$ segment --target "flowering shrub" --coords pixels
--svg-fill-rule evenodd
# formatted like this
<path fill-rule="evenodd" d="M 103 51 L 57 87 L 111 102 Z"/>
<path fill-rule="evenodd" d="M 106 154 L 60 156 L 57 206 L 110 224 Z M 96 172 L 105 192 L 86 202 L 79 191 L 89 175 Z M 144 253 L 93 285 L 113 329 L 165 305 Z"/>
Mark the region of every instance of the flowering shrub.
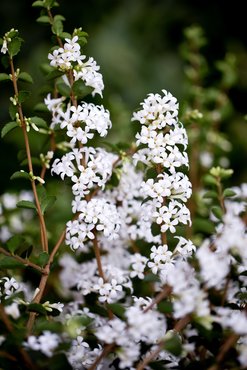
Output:
<path fill-rule="evenodd" d="M 42 9 L 38 21 L 49 25 L 56 41 L 48 55 L 46 70 L 49 87 L 43 102 L 34 107 L 35 115 L 26 118 L 23 104 L 30 94 L 20 88 L 23 83 L 32 83 L 32 77 L 15 66 L 15 56 L 20 52 L 22 40 L 18 31 L 13 29 L 6 33 L 1 40 L 2 62 L 9 73 L 0 73 L 0 80 L 12 83 L 14 92 L 10 100 L 10 120 L 2 129 L 2 139 L 13 130 L 18 130 L 25 144 L 25 153 L 20 170 L 12 174 L 11 181 L 27 180 L 27 188 L 18 193 L 6 193 L 1 196 L 0 298 L 1 334 L 0 365 L 2 369 L 143 369 L 208 369 L 213 370 L 247 368 L 246 268 L 247 262 L 246 210 L 247 184 L 225 189 L 224 184 L 232 174 L 232 170 L 218 165 L 201 172 L 193 161 L 196 153 L 205 165 L 205 149 L 199 152 L 197 120 L 202 119 L 203 104 L 188 109 L 184 116 L 188 126 L 188 131 L 179 120 L 179 105 L 176 98 L 165 90 L 147 96 L 133 115 L 131 124 L 137 127 L 136 141 L 128 145 L 119 144 L 106 146 L 104 139 L 112 125 L 109 111 L 94 101 L 96 95 L 103 96 L 104 84 L 100 69 L 95 60 L 82 53 L 88 35 L 79 28 L 71 34 L 63 31 L 64 16 L 52 13 L 58 2 L 51 0 L 34 1 L 34 6 Z M 31 134 L 38 136 L 44 147 L 38 158 L 34 158 L 31 152 Z M 206 230 L 193 228 L 193 215 Z M 189 150 L 187 131 L 196 147 Z M 196 179 L 201 175 L 200 184 Z"/>

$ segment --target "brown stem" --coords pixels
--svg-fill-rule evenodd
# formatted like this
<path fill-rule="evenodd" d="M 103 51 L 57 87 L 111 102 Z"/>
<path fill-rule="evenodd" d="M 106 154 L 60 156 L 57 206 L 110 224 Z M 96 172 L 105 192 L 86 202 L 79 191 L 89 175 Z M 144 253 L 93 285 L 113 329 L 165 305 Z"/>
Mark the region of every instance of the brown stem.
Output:
<path fill-rule="evenodd" d="M 37 193 L 35 181 L 31 179 L 31 183 L 34 196 L 35 199 L 36 207 L 39 219 L 40 227 L 41 239 L 41 243 L 43 251 L 48 252 L 48 242 L 45 223 L 43 215 L 41 209 Z M 23 113 L 21 104 L 17 102 L 17 107 L 22 130 L 23 132 L 24 139 L 26 151 L 28 163 L 29 173 L 33 174 L 33 169 L 29 141 L 26 128 L 26 124 Z M 18 100 L 18 94 L 19 94 L 16 77 L 14 67 L 13 61 L 14 60 L 10 59 L 10 64 L 13 86 L 15 95 Z"/>
<path fill-rule="evenodd" d="M 66 232 L 66 228 L 62 233 L 52 251 L 49 257 L 49 258 L 48 262 L 46 266 L 43 270 L 42 275 L 39 286 L 39 290 L 38 294 L 34 297 L 33 303 L 40 303 L 41 300 L 43 296 L 50 272 L 50 267 L 59 248 L 63 242 L 65 237 Z M 29 335 L 31 334 L 34 323 L 35 322 L 36 314 L 32 312 L 33 313 L 30 313 L 29 319 L 27 325 L 27 331 Z"/>
<path fill-rule="evenodd" d="M 166 285 L 163 289 L 153 300 L 150 305 L 149 305 L 142 311 L 145 313 L 149 311 L 151 309 L 157 304 L 160 302 L 171 293 L 172 290 L 171 287 Z"/>
<path fill-rule="evenodd" d="M 44 179 L 45 177 L 46 172 L 47 168 L 45 165 L 43 165 L 41 171 L 40 175 L 41 179 Z"/>
<path fill-rule="evenodd" d="M 6 327 L 6 328 L 10 333 L 13 332 L 14 329 L 12 324 L 8 316 L 7 316 L 3 306 L 0 303 L 0 316 L 2 321 Z M 23 348 L 18 348 L 19 353 L 22 358 L 28 369 L 33 370 L 37 369 L 36 368 L 36 367 L 32 362 L 30 358 Z M 11 356 L 11 360 L 17 361 L 16 360 L 16 359 Z"/>
<path fill-rule="evenodd" d="M 218 370 L 222 369 L 221 364 L 225 357 L 227 353 L 235 344 L 239 338 L 239 335 L 238 335 L 234 333 L 233 334 L 229 336 L 222 346 L 219 353 L 216 358 L 216 363 L 209 368 L 208 370 Z"/>
<path fill-rule="evenodd" d="M 23 265 L 31 267 L 40 272 L 43 273 L 44 269 L 32 262 L 17 255 L 14 255 L 6 251 L 4 248 L 0 247 L 0 252 L 5 255 L 10 257 L 22 263 Z"/>
<path fill-rule="evenodd" d="M 101 361 L 104 357 L 105 357 L 112 351 L 115 346 L 115 344 L 108 344 L 108 346 L 107 344 L 101 353 L 96 359 L 92 365 L 87 369 L 89 370 L 95 370 L 97 366 Z"/>
<path fill-rule="evenodd" d="M 159 343 L 157 349 L 152 352 L 142 361 L 137 364 L 136 370 L 141 370 L 145 369 L 146 366 L 159 354 L 164 346 L 164 342 L 163 341 Z"/>
<path fill-rule="evenodd" d="M 43 272 L 40 282 L 39 286 L 39 290 L 38 294 L 34 297 L 33 303 L 40 303 L 41 300 L 43 296 L 48 279 L 50 272 L 50 267 L 59 248 L 64 240 L 66 232 L 66 228 L 62 233 L 58 241 L 54 247 L 51 253 L 47 264 Z M 27 325 L 27 330 L 29 336 L 31 334 L 34 323 L 35 322 L 36 314 L 32 312 L 33 313 L 30 313 L 29 319 Z"/>
<path fill-rule="evenodd" d="M 190 315 L 186 315 L 186 316 L 180 319 L 176 324 L 174 328 L 175 331 L 179 332 L 184 329 L 185 325 L 186 327 L 187 325 L 191 320 L 191 319 Z"/>
<path fill-rule="evenodd" d="M 51 25 L 52 23 L 53 25 L 53 20 L 54 22 L 52 14 L 49 8 L 47 8 L 47 13 L 49 17 Z M 61 38 L 58 36 L 56 36 L 58 43 L 61 48 L 63 47 L 63 44 Z"/>
<path fill-rule="evenodd" d="M 165 339 L 161 341 L 161 342 L 157 344 L 157 348 L 147 356 L 144 360 L 140 361 L 137 365 L 136 370 L 143 370 L 152 360 L 156 358 L 156 356 L 160 353 L 163 348 L 165 349 L 165 345 L 166 341 Z M 174 328 L 175 331 L 180 332 L 190 321 L 190 316 L 188 315 L 178 321 Z"/>

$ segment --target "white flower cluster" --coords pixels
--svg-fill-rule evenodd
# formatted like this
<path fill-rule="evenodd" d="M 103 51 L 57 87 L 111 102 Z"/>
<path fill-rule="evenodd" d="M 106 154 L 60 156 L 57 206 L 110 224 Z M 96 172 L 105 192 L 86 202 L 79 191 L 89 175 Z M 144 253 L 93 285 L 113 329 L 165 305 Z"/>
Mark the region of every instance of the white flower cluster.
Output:
<path fill-rule="evenodd" d="M 81 54 L 81 48 L 78 42 L 78 36 L 75 36 L 71 39 L 66 38 L 63 46 L 53 51 L 53 53 L 49 53 L 48 58 L 50 61 L 50 65 L 57 68 L 62 71 L 65 72 L 69 70 L 73 70 L 74 77 L 76 81 L 80 79 L 84 81 L 85 85 L 93 88 L 92 96 L 97 93 L 102 96 L 102 92 L 104 88 L 103 80 L 102 75 L 98 72 L 100 68 L 91 56 L 87 62 L 82 61 L 86 59 L 86 55 Z"/>
<path fill-rule="evenodd" d="M 52 119 L 51 128 L 55 130 L 57 126 L 61 129 L 65 129 L 70 142 L 66 146 L 72 149 L 60 158 L 55 159 L 52 165 L 51 172 L 61 176 L 62 179 L 69 177 L 72 183 L 72 190 L 74 197 L 72 204 L 72 209 L 73 213 L 79 213 L 78 219 L 67 222 L 66 239 L 66 244 L 70 246 L 73 250 L 82 249 L 86 250 L 84 242 L 95 238 L 95 232 L 101 231 L 106 239 L 116 239 L 120 226 L 120 219 L 115 206 L 109 202 L 99 197 L 93 199 L 88 195 L 95 190 L 97 192 L 104 187 L 107 181 L 111 176 L 114 163 L 117 159 L 116 155 L 111 154 L 100 148 L 87 147 L 83 146 L 94 137 L 95 131 L 102 137 L 106 135 L 111 125 L 109 111 L 102 106 L 84 102 L 74 104 L 68 103 L 66 106 L 64 97 L 52 99 L 49 94 L 45 100 L 45 104 L 52 114 Z M 99 68 L 91 57 L 86 63 L 83 63 L 85 56 L 81 54 L 80 46 L 78 42 L 78 36 L 74 36 L 71 40 L 66 38 L 64 46 L 57 49 L 51 54 L 48 57 L 52 66 L 64 72 L 63 81 L 70 86 L 68 75 L 65 74 L 72 69 L 75 82 L 82 79 L 87 86 L 93 87 L 92 96 L 96 93 L 102 95 L 103 85 L 102 76 L 98 73 Z"/>
<path fill-rule="evenodd" d="M 111 177 L 113 164 L 117 157 L 116 155 L 107 152 L 101 148 L 85 147 L 77 150 L 75 147 L 71 152 L 67 153 L 60 158 L 55 159 L 52 166 L 51 172 L 61 176 L 62 179 L 69 176 L 73 183 L 72 189 L 75 199 L 72 204 L 74 214 L 80 209 L 80 200 L 95 186 L 103 188 L 108 179 Z"/>
<path fill-rule="evenodd" d="M 87 368 L 94 363 L 95 359 L 101 354 L 102 350 L 100 346 L 91 350 L 88 343 L 84 340 L 82 336 L 77 336 L 77 338 L 72 341 L 72 345 L 70 349 L 67 354 L 68 360 L 72 367 L 76 370 L 80 370 L 83 368 Z M 101 366 L 98 366 L 97 369 L 100 369 Z"/>
<path fill-rule="evenodd" d="M 77 142 L 78 143 L 85 144 L 94 137 L 94 132 L 98 132 L 101 137 L 106 136 L 109 128 L 111 128 L 111 123 L 109 111 L 105 109 L 102 105 L 95 105 L 92 103 L 83 102 L 76 107 L 69 104 L 64 108 L 63 98 L 52 99 L 49 93 L 44 101 L 48 108 L 52 114 L 52 119 L 51 128 L 55 128 L 58 126 L 62 129 L 66 128 L 68 137 L 70 138 L 70 143 L 73 148 Z"/>
<path fill-rule="evenodd" d="M 54 351 L 58 346 L 61 340 L 59 335 L 46 330 L 41 335 L 37 337 L 33 335 L 29 336 L 26 342 L 24 342 L 25 347 L 34 351 L 38 351 L 42 352 L 45 356 L 50 357 L 52 356 Z"/>
<path fill-rule="evenodd" d="M 147 306 L 150 302 L 142 298 L 135 298 L 134 305 L 129 307 L 126 311 L 125 314 L 127 320 L 126 322 L 122 321 L 118 318 L 115 318 L 97 328 L 95 333 L 99 340 L 109 344 L 111 343 L 115 343 L 121 348 L 117 352 L 120 360 L 119 367 L 122 369 L 132 366 L 135 361 L 139 358 L 141 349 L 140 342 L 150 344 L 158 342 L 165 336 L 166 330 L 166 321 L 163 315 L 155 310 L 144 311 L 144 304 Z"/>
<path fill-rule="evenodd" d="M 186 153 L 179 150 L 179 145 L 186 149 L 188 142 L 186 131 L 178 120 L 178 104 L 176 98 L 170 93 L 163 89 L 162 91 L 164 95 L 163 97 L 158 94 L 149 94 L 147 98 L 141 104 L 143 109 L 133 114 L 132 120 L 137 120 L 142 124 L 141 132 L 136 135 L 137 141 L 137 145 L 146 145 L 147 147 L 139 150 L 134 156 L 135 161 L 140 161 L 147 164 L 154 163 L 159 164 L 168 169 L 170 173 L 174 173 L 177 167 L 181 167 L 183 165 L 188 166 L 188 157 Z"/>
<path fill-rule="evenodd" d="M 6 299 L 10 297 L 16 292 L 20 289 L 20 285 L 16 280 L 15 278 L 11 277 L 12 278 L 4 277 L 0 279 L 0 303 L 3 298 Z"/>
<path fill-rule="evenodd" d="M 161 232 L 165 233 L 168 229 L 172 234 L 176 231 L 176 227 L 179 223 L 190 224 L 190 213 L 187 207 L 181 202 L 186 202 L 192 193 L 191 184 L 188 178 L 184 173 L 177 171 L 178 167 L 188 166 L 188 157 L 185 151 L 187 147 L 188 141 L 186 132 L 182 125 L 178 120 L 178 104 L 176 99 L 169 93 L 165 90 L 163 90 L 164 97 L 158 94 L 149 94 L 142 104 L 142 109 L 134 114 L 132 120 L 137 120 L 142 124 L 141 132 L 136 135 L 137 141 L 137 145 L 142 147 L 132 156 L 136 162 L 141 161 L 149 166 L 154 167 L 158 174 L 155 180 L 149 179 L 142 183 L 142 187 L 143 193 L 147 198 L 151 198 L 154 207 L 154 211 L 152 215 L 153 220 L 161 227 Z M 162 173 L 165 169 L 169 173 Z"/>
<path fill-rule="evenodd" d="M 183 261 L 178 261 L 175 265 L 172 273 L 167 276 L 167 282 L 172 288 L 173 295 L 174 297 L 173 301 L 174 317 L 179 318 L 184 317 L 185 315 L 193 312 L 196 316 L 200 318 L 204 318 L 204 322 L 208 325 L 208 318 L 210 318 L 210 306 L 205 292 L 201 290 L 200 283 L 196 277 L 195 271 L 193 269 L 187 262 Z"/>
<path fill-rule="evenodd" d="M 98 198 L 94 198 L 88 202 L 85 200 L 80 201 L 78 208 L 78 210 L 80 213 L 78 219 L 67 223 L 66 240 L 66 244 L 70 246 L 74 250 L 79 248 L 83 248 L 85 240 L 96 238 L 95 237 L 93 230 L 102 231 L 104 236 L 110 240 L 112 240 L 118 237 L 118 232 L 120 227 L 121 221 L 115 205 L 111 204 L 104 199 Z"/>

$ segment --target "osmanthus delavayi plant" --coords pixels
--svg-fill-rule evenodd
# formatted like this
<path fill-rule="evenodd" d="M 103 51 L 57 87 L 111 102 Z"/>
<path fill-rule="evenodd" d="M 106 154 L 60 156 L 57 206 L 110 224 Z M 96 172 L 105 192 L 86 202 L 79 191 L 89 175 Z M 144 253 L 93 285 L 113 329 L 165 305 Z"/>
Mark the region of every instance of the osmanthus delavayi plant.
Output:
<path fill-rule="evenodd" d="M 113 151 L 95 145 L 107 134 L 112 125 L 109 112 L 103 105 L 95 104 L 95 95 L 103 96 L 104 84 L 100 69 L 95 60 L 82 53 L 88 35 L 79 28 L 71 34 L 63 31 L 64 16 L 52 14 L 59 3 L 52 0 L 34 1 L 33 6 L 42 8 L 38 21 L 50 25 L 55 43 L 49 53 L 45 67 L 49 88 L 42 102 L 33 109 L 41 115 L 26 116 L 24 103 L 30 94 L 19 86 L 23 83 L 32 83 L 32 77 L 15 66 L 15 57 L 20 51 L 22 40 L 18 31 L 13 29 L 6 33 L 1 40 L 2 62 L 8 72 L 0 74 L 0 79 L 13 84 L 13 92 L 9 109 L 11 120 L 2 129 L 2 139 L 15 129 L 23 139 L 25 147 L 25 157 L 21 159 L 21 170 L 14 173 L 11 178 L 29 180 L 29 188 L 18 193 L 8 192 L 1 196 L 0 299 L 1 333 L 0 367 L 4 369 L 119 369 L 207 369 L 211 370 L 245 368 L 247 364 L 246 270 L 246 207 L 247 185 L 224 189 L 223 180 L 228 181 L 232 171 L 214 166 L 207 175 L 207 185 L 211 187 L 203 193 L 213 234 L 205 235 L 202 243 L 197 244 L 197 235 L 187 236 L 191 223 L 190 211 L 187 202 L 193 191 L 187 172 L 189 167 L 187 152 L 188 140 L 186 131 L 179 119 L 178 103 L 175 97 L 165 90 L 147 96 L 132 118 L 133 124 L 139 127 L 135 142 L 128 146 L 112 145 Z M 43 144 L 43 150 L 35 159 L 31 149 L 35 134 Z M 59 197 L 59 187 L 70 194 Z"/>

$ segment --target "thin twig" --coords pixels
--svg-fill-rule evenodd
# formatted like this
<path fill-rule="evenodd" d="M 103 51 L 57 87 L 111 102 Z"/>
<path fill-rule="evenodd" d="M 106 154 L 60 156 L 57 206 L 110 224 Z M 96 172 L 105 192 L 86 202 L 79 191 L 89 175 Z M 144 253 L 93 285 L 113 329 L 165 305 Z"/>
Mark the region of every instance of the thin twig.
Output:
<path fill-rule="evenodd" d="M 139 362 L 136 368 L 136 370 L 141 370 L 145 369 L 146 366 L 159 354 L 164 346 L 164 341 L 163 341 L 159 343 L 157 348 L 146 357 L 143 361 Z"/>
<path fill-rule="evenodd" d="M 172 290 L 171 287 L 166 285 L 163 289 L 153 300 L 143 311 L 145 313 L 151 309 L 157 304 L 160 302 L 170 294 Z"/>
<path fill-rule="evenodd" d="M 229 336 L 225 342 L 223 344 L 220 349 L 220 351 L 216 358 L 216 363 L 209 368 L 208 370 L 220 370 L 221 368 L 221 364 L 225 357 L 227 353 L 235 344 L 239 338 L 239 335 L 238 335 L 234 333 L 233 334 Z"/>
<path fill-rule="evenodd" d="M 7 314 L 6 313 L 4 308 L 2 304 L 0 304 L 0 317 L 5 326 L 8 331 L 8 332 L 12 333 L 14 329 L 14 328 Z M 36 368 L 36 367 L 32 362 L 29 356 L 23 348 L 19 347 L 18 350 L 22 358 L 28 369 L 33 370 L 37 369 Z M 16 359 L 11 356 L 11 360 L 17 361 L 17 359 Z M 9 357 L 10 359 L 10 356 Z"/>
<path fill-rule="evenodd" d="M 42 273 L 44 272 L 44 269 L 41 267 L 32 262 L 17 255 L 14 255 L 5 250 L 4 248 L 0 247 L 0 253 L 1 253 L 7 256 L 12 258 L 26 266 L 32 267 L 34 269 Z"/>
<path fill-rule="evenodd" d="M 44 218 L 41 209 L 38 197 L 37 192 L 35 181 L 36 180 L 31 180 L 31 184 L 35 200 L 37 212 L 39 218 L 41 235 L 41 242 L 43 251 L 48 252 L 48 242 L 46 228 Z M 17 101 L 17 106 L 19 117 L 21 123 L 21 127 L 23 132 L 24 139 L 28 163 L 29 173 L 33 174 L 33 169 L 29 141 L 26 128 L 26 124 L 23 113 L 21 104 Z M 18 99 L 19 92 L 18 89 L 16 76 L 13 61 L 11 57 L 10 60 L 10 66 L 11 72 L 14 91 L 16 98 Z"/>
<path fill-rule="evenodd" d="M 136 370 L 143 370 L 152 360 L 156 358 L 163 348 L 165 349 L 166 338 L 159 343 L 157 344 L 157 348 L 147 356 L 144 360 L 140 361 L 137 365 Z M 189 315 L 188 315 L 183 318 L 179 320 L 176 324 L 174 328 L 175 331 L 179 332 L 184 329 L 185 326 L 189 323 L 191 319 Z"/>
<path fill-rule="evenodd" d="M 92 365 L 87 369 L 89 370 L 95 370 L 97 366 L 101 361 L 104 357 L 105 357 L 112 351 L 115 346 L 115 344 L 108 344 L 108 346 L 107 344 L 101 353 L 96 359 Z"/>

